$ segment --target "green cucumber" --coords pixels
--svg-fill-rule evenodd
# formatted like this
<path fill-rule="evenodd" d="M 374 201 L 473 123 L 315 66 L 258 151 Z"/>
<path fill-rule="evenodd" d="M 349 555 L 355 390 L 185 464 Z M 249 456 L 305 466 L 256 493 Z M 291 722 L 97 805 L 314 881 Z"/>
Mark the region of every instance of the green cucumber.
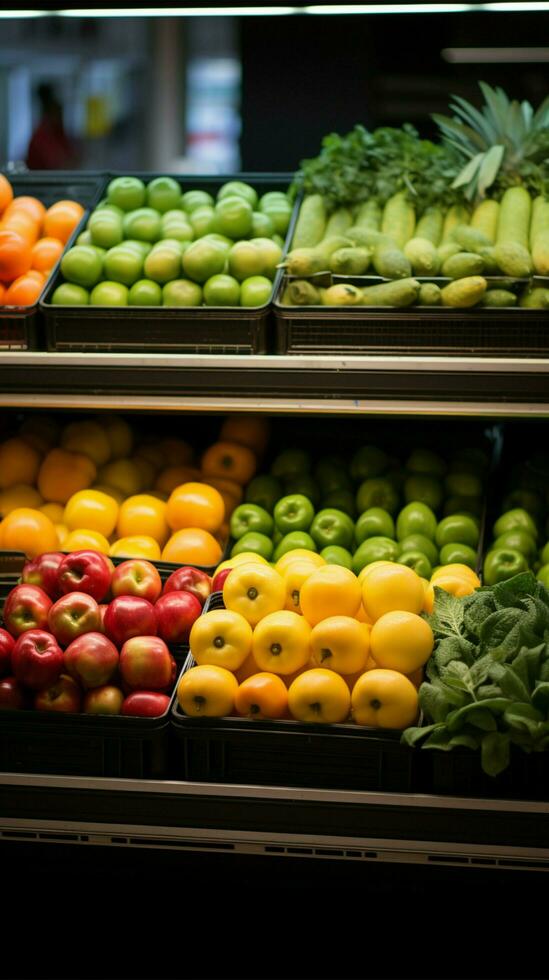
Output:
<path fill-rule="evenodd" d="M 384 278 L 395 279 L 411 278 L 412 268 L 410 261 L 396 245 L 383 243 L 377 246 L 374 250 L 372 260 L 373 265 L 377 273 Z"/>
<path fill-rule="evenodd" d="M 514 186 L 506 190 L 501 199 L 496 240 L 496 247 L 502 244 L 510 243 L 521 246 L 524 250 L 529 251 L 529 234 L 532 205 L 531 197 L 526 189 L 520 186 Z"/>
<path fill-rule="evenodd" d="M 456 204 L 451 206 L 445 214 L 442 233 L 441 245 L 451 240 L 452 232 L 457 225 L 469 223 L 470 216 L 469 212 L 465 206 Z"/>
<path fill-rule="evenodd" d="M 518 304 L 522 308 L 528 308 L 545 309 L 549 308 L 549 289 L 542 287 L 534 287 L 526 290 L 521 296 Z"/>
<path fill-rule="evenodd" d="M 354 225 L 364 228 L 379 231 L 381 225 L 382 211 L 378 203 L 374 200 L 368 200 L 358 207 L 354 221 Z"/>
<path fill-rule="evenodd" d="M 482 232 L 467 225 L 460 224 L 454 227 L 452 234 L 452 239 L 456 241 L 466 252 L 477 252 L 480 247 L 488 247 L 493 244 L 489 237 Z"/>

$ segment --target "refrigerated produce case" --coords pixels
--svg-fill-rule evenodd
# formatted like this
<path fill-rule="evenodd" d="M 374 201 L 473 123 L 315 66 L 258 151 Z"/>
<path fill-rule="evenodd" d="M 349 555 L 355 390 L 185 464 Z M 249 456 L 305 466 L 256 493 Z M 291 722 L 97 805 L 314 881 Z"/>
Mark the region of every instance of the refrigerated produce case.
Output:
<path fill-rule="evenodd" d="M 263 921 L 263 912 L 251 909 L 257 888 L 275 896 L 283 891 L 285 907 L 309 922 L 316 921 L 315 890 L 335 889 L 340 895 L 362 895 L 376 917 L 376 903 L 419 903 L 402 927 L 406 936 L 421 928 L 424 901 L 441 889 L 446 910 L 468 903 L 471 892 L 482 896 L 487 917 L 515 884 L 532 892 L 549 868 L 548 802 L 530 796 L 510 798 L 452 791 L 440 783 L 413 792 L 322 788 L 190 780 L 55 775 L 51 773 L 7 772 L 0 774 L 0 856 L 12 894 L 20 894 L 22 873 L 40 891 L 60 896 L 86 882 L 98 889 L 121 886 L 122 915 L 131 916 L 140 892 L 162 896 L 173 916 L 181 887 L 195 912 L 204 903 L 223 902 L 225 928 L 238 917 L 224 906 L 231 889 L 238 907 L 248 906 L 247 923 Z M 5 413 L 48 411 L 87 414 L 113 410 L 156 420 L 177 418 L 183 432 L 229 413 L 266 414 L 298 434 L 314 432 L 318 446 L 339 431 L 352 441 L 375 440 L 375 431 L 389 425 L 405 439 L 413 427 L 436 425 L 449 441 L 467 428 L 483 432 L 498 424 L 516 425 L 515 443 L 520 444 L 520 431 L 535 429 L 543 442 L 549 421 L 549 362 L 545 358 L 381 356 L 358 357 L 245 355 L 80 354 L 0 352 L 0 405 Z M 287 976 L 284 955 L 276 953 L 262 974 L 254 961 L 225 967 L 221 951 L 209 966 L 201 964 L 199 953 L 190 954 L 195 976 Z M 300 976 L 360 976 L 356 949 L 339 969 L 332 956 L 297 959 Z M 407 972 L 404 953 L 393 953 L 393 972 L 385 973 L 380 960 L 374 959 L 377 975 L 466 976 L 463 955 L 454 955 L 454 973 L 443 974 L 440 965 L 416 960 L 417 973 Z M 117 976 L 156 976 L 131 956 Z M 503 972 L 514 962 L 510 954 L 504 964 L 496 955 L 497 972 L 486 976 L 520 975 Z M 195 928 L 203 943 L 209 929 L 201 919 Z"/>

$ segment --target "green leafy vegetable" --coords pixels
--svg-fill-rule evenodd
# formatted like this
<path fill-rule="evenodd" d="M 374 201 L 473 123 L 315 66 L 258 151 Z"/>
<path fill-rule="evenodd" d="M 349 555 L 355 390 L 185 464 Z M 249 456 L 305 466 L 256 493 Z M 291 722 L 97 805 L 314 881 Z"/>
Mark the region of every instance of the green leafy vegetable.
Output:
<path fill-rule="evenodd" d="M 480 588 L 470 595 L 458 598 L 436 587 L 434 608 L 429 620 L 435 639 L 435 649 L 426 667 L 427 680 L 419 688 L 419 701 L 426 724 L 403 732 L 403 742 L 427 749 L 447 751 L 460 747 L 477 750 L 483 770 L 494 778 L 509 765 L 511 743 L 525 752 L 547 751 L 549 747 L 549 593 L 529 571 L 490 588 Z"/>

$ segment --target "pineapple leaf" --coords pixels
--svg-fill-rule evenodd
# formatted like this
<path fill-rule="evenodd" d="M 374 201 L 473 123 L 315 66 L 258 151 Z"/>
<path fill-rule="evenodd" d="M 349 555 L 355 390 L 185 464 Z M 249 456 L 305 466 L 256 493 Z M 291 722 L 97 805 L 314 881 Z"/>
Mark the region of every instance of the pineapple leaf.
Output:
<path fill-rule="evenodd" d="M 443 130 L 445 134 L 450 133 L 461 143 L 462 152 L 471 158 L 476 150 L 484 151 L 486 147 L 485 141 L 474 130 L 455 119 L 436 114 L 432 117 Z"/>
<path fill-rule="evenodd" d="M 522 115 L 525 131 L 527 134 L 531 131 L 533 124 L 534 116 L 534 112 L 533 108 L 531 104 L 525 100 L 522 102 L 521 107 Z"/>
<path fill-rule="evenodd" d="M 485 82 L 479 82 L 479 86 L 485 99 L 485 110 L 491 118 L 496 132 L 496 138 L 506 137 L 507 129 L 507 117 L 509 106 L 509 100 L 504 91 L 500 88 L 494 89 Z"/>
<path fill-rule="evenodd" d="M 520 104 L 515 100 L 509 105 L 508 119 L 509 117 L 509 135 L 511 144 L 515 150 L 521 151 L 526 135 L 523 116 Z"/>
<path fill-rule="evenodd" d="M 532 128 L 536 129 L 549 127 L 549 96 L 547 96 L 538 108 L 535 113 L 532 120 Z"/>
<path fill-rule="evenodd" d="M 498 136 L 497 128 L 485 116 L 469 103 L 465 100 L 458 96 L 453 96 L 454 102 L 450 106 L 456 114 L 480 136 L 484 139 L 484 148 L 486 149 L 496 141 Z"/>
<path fill-rule="evenodd" d="M 479 197 L 483 197 L 486 191 L 494 182 L 497 176 L 505 154 L 505 147 L 500 144 L 496 144 L 486 153 L 478 172 L 477 181 L 477 193 Z"/>
<path fill-rule="evenodd" d="M 474 180 L 484 161 L 486 154 L 484 153 L 478 153 L 467 163 L 454 180 L 451 186 L 454 189 L 471 184 Z"/>

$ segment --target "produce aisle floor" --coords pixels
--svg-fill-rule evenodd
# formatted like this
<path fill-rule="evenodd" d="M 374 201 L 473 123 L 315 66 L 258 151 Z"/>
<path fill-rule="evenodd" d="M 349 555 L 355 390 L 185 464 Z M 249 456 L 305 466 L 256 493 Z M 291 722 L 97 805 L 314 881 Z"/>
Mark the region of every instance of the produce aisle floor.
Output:
<path fill-rule="evenodd" d="M 391 865 L 372 867 L 301 859 L 251 858 L 240 856 L 155 853 L 99 848 L 16 843 L 1 845 L 2 888 L 5 898 L 3 972 L 9 978 L 189 978 L 352 978 L 536 978 L 547 977 L 543 940 L 546 876 L 523 873 Z"/>

